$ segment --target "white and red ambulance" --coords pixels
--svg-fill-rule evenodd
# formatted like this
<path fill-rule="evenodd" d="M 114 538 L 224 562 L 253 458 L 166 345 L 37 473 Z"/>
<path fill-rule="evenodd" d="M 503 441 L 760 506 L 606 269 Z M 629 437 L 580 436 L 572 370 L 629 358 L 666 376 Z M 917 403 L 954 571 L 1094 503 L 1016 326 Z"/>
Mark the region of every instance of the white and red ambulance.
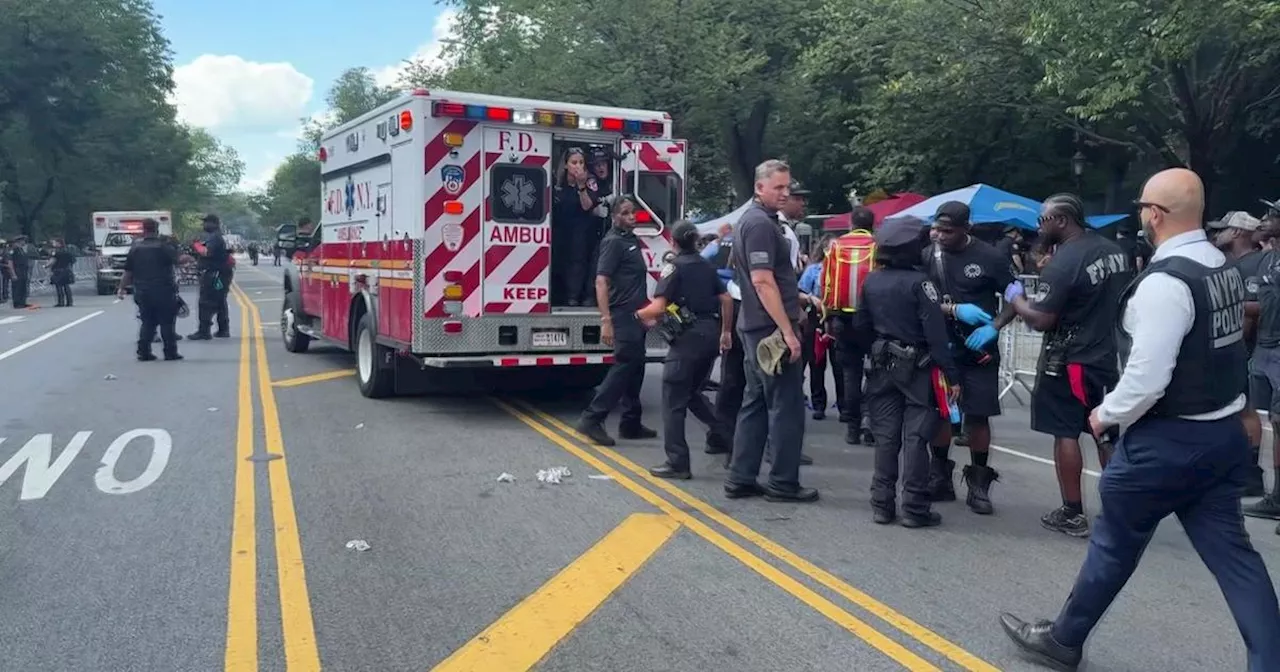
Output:
<path fill-rule="evenodd" d="M 532 376 L 547 385 L 581 386 L 597 383 L 612 361 L 611 348 L 601 343 L 597 309 L 552 305 L 552 271 L 559 268 L 552 243 L 553 192 L 564 155 L 569 148 L 609 150 L 611 192 L 634 194 L 639 202 L 637 232 L 654 286 L 670 247 L 668 227 L 684 215 L 686 142 L 671 138 L 672 122 L 667 113 L 456 92 L 417 90 L 328 132 L 321 140 L 322 218 L 310 232 L 287 224 L 278 231 L 279 244 L 293 255 L 285 277 L 281 324 L 285 347 L 303 353 L 317 339 L 355 352 L 361 393 L 370 397 L 452 389 L 452 383 L 481 375 L 500 387 L 503 376 Z M 666 346 L 651 333 L 649 357 L 661 358 Z"/>
<path fill-rule="evenodd" d="M 100 211 L 92 213 L 94 241 L 98 263 L 96 286 L 98 295 L 107 295 L 115 292 L 123 275 L 125 262 L 129 250 L 136 239 L 142 236 L 144 219 L 153 219 L 158 222 L 160 235 L 173 235 L 173 225 L 170 211 Z"/>

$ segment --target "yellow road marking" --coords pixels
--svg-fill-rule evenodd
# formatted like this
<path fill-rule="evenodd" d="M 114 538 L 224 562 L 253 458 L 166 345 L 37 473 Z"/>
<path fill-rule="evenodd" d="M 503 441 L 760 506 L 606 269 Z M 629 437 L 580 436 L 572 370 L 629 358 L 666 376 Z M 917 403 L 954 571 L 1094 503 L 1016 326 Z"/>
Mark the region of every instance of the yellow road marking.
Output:
<path fill-rule="evenodd" d="M 272 387 L 264 337 L 261 330 L 261 315 L 242 290 L 236 288 L 244 304 L 250 307 L 256 352 L 260 402 L 262 407 L 266 452 L 282 456 L 268 463 L 268 478 L 273 518 L 281 617 L 286 668 L 290 672 L 311 672 L 320 670 L 320 662 L 306 579 L 298 525 L 287 468 L 287 461 L 277 407 Z"/>
<path fill-rule="evenodd" d="M 584 554 L 436 667 L 433 672 L 516 672 L 531 669 L 643 566 L 675 533 L 681 525 L 666 514 L 633 514 Z"/>
<path fill-rule="evenodd" d="M 252 390 L 249 309 L 241 303 L 237 431 L 237 441 L 235 455 L 233 512 L 226 640 L 223 666 L 227 672 L 258 672 L 258 633 L 256 591 L 256 533 L 254 463 L 247 460 L 254 452 L 254 406 Z"/>
<path fill-rule="evenodd" d="M 601 472 L 610 476 L 620 485 L 665 513 L 679 523 L 809 606 L 913 672 L 940 672 L 940 669 L 795 579 L 751 553 L 705 523 L 641 485 L 589 451 L 573 443 L 528 414 L 501 400 L 493 399 L 496 405 L 549 440 Z"/>
<path fill-rule="evenodd" d="M 888 606 L 854 587 L 696 497 L 664 480 L 652 476 L 646 469 L 608 448 L 592 445 L 597 450 L 628 470 L 689 506 L 793 568 L 937 652 L 966 670 L 973 672 L 1000 672 L 997 668 Z M 556 418 L 523 402 L 513 402 L 557 429 L 581 442 L 590 444 L 590 440 Z"/>
<path fill-rule="evenodd" d="M 342 378 L 350 377 L 356 374 L 356 369 L 343 369 L 304 376 L 278 380 L 271 383 L 272 387 L 284 388 L 295 387 Z"/>

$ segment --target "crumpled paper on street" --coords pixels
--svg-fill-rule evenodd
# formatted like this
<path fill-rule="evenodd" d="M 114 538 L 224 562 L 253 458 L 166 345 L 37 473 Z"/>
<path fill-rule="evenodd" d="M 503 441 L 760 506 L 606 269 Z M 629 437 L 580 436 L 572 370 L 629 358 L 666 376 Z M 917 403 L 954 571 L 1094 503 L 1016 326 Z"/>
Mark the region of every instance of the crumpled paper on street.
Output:
<path fill-rule="evenodd" d="M 548 469 L 539 470 L 536 475 L 539 482 L 550 484 L 560 484 L 564 478 L 568 478 L 573 475 L 567 467 L 552 467 Z"/>
<path fill-rule="evenodd" d="M 355 539 L 346 543 L 346 548 L 351 550 L 360 551 L 366 551 L 371 548 L 367 541 L 360 539 Z"/>
<path fill-rule="evenodd" d="M 497 477 L 497 482 L 504 483 L 512 483 L 516 481 L 515 476 L 509 473 L 504 472 Z"/>

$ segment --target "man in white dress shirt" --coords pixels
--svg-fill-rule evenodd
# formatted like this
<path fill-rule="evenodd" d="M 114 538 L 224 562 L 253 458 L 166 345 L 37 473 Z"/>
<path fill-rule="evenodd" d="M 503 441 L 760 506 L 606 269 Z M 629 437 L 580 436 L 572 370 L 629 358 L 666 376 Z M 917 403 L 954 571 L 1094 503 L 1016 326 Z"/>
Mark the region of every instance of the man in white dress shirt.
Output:
<path fill-rule="evenodd" d="M 1248 443 L 1239 414 L 1245 403 L 1246 350 L 1243 335 L 1245 288 L 1239 269 L 1209 242 L 1200 227 L 1204 206 L 1203 185 L 1193 171 L 1173 168 L 1149 179 L 1137 204 L 1143 225 L 1157 249 L 1145 271 L 1127 288 L 1121 302 L 1120 349 L 1124 369 L 1116 386 L 1091 413 L 1090 424 L 1095 436 L 1116 425 L 1123 429 L 1116 451 L 1103 473 L 1098 487 L 1102 506 L 1085 560 L 1074 587 L 1056 621 L 1025 622 L 1007 613 L 1000 617 L 1005 632 L 1023 650 L 1052 667 L 1074 671 L 1080 662 L 1086 639 L 1134 571 L 1160 520 L 1176 514 L 1197 552 L 1218 581 L 1245 642 L 1250 672 L 1280 671 L 1280 610 L 1269 574 L 1243 526 L 1239 496 L 1252 465 Z"/>

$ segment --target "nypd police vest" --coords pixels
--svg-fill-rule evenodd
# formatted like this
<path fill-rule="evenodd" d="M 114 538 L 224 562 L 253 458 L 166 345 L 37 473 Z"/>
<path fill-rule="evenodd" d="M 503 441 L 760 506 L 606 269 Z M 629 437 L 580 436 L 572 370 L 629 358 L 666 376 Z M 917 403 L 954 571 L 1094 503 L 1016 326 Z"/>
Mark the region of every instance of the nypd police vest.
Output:
<path fill-rule="evenodd" d="M 1194 308 L 1194 322 L 1181 344 L 1172 376 L 1163 396 L 1146 415 L 1156 417 L 1177 417 L 1204 414 L 1226 407 L 1244 392 L 1247 381 L 1247 351 L 1244 339 L 1244 306 L 1246 298 L 1244 279 L 1234 265 L 1211 268 L 1184 257 L 1170 257 L 1151 264 L 1126 288 L 1121 298 L 1120 317 L 1140 282 L 1150 273 L 1161 272 L 1176 278 L 1189 288 Z M 1133 339 L 1121 326 L 1117 330 L 1117 342 L 1122 366 L 1127 364 Z"/>
<path fill-rule="evenodd" d="M 710 259 L 711 263 L 716 269 L 723 270 L 729 270 L 732 256 L 733 239 L 722 239 L 718 241 L 718 247 L 715 255 Z"/>

